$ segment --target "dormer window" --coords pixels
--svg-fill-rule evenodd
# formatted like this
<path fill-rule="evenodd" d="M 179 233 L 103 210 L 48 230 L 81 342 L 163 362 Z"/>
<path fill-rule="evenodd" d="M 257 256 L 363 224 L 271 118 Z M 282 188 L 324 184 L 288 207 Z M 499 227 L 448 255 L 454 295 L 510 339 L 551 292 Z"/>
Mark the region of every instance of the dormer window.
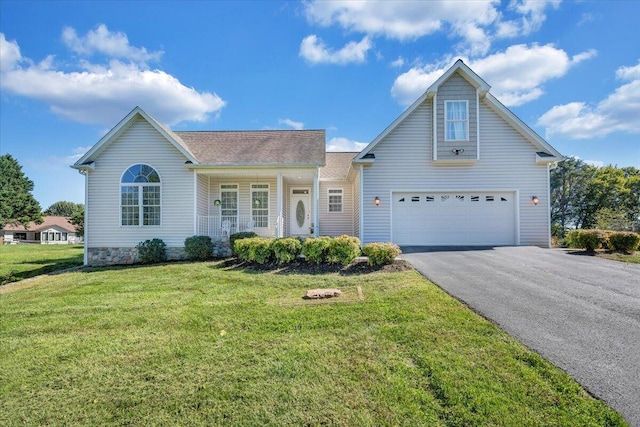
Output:
<path fill-rule="evenodd" d="M 459 101 L 445 101 L 445 141 L 468 141 L 469 138 L 468 101 L 464 100 Z"/>

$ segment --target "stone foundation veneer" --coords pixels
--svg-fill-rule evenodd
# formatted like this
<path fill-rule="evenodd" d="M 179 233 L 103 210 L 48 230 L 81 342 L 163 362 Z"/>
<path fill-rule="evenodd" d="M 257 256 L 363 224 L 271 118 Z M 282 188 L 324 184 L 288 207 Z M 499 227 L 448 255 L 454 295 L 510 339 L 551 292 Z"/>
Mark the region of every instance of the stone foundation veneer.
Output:
<path fill-rule="evenodd" d="M 138 251 L 136 247 L 91 247 L 87 249 L 88 253 L 88 266 L 128 265 L 139 263 L 138 255 Z M 213 238 L 214 249 L 213 254 L 215 258 L 223 258 L 230 257 L 232 254 L 228 238 Z M 168 261 L 184 260 L 187 258 L 183 247 L 166 247 L 166 253 Z"/>

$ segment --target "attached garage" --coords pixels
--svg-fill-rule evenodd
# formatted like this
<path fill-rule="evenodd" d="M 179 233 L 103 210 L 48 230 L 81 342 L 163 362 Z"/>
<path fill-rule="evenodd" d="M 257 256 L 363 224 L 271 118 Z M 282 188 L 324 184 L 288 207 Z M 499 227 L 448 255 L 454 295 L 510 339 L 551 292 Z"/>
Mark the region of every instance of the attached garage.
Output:
<path fill-rule="evenodd" d="M 517 225 L 516 192 L 392 192 L 392 239 L 394 243 L 401 245 L 446 246 L 481 246 L 514 245 L 519 243 L 517 237 Z"/>

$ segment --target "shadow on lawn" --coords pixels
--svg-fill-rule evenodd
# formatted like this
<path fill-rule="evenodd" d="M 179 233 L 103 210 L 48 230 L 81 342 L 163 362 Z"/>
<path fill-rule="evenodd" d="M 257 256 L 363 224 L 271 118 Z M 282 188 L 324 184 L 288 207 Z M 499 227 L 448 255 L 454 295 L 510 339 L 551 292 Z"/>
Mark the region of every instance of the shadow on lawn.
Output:
<path fill-rule="evenodd" d="M 236 258 L 231 258 L 216 264 L 211 267 L 215 269 L 234 270 L 241 271 L 251 274 L 273 273 L 286 275 L 291 274 L 307 274 L 312 275 L 333 274 L 337 274 L 346 276 L 368 274 L 378 272 L 396 272 L 410 270 L 412 269 L 411 265 L 403 260 L 396 260 L 393 264 L 380 266 L 369 266 L 365 260 L 357 260 L 347 266 L 335 264 L 312 264 L 305 261 L 299 260 L 286 264 L 278 264 L 274 262 L 264 264 L 250 263 L 239 260 Z"/>
<path fill-rule="evenodd" d="M 18 263 L 22 265 L 28 264 L 35 265 L 42 265 L 41 267 L 34 269 L 16 272 L 12 270 L 0 275 L 0 286 L 10 283 L 15 282 L 45 274 L 55 274 L 66 271 L 67 269 L 82 266 L 83 262 L 81 258 L 79 261 L 77 257 L 68 257 L 70 258 L 61 259 L 54 261 L 27 261 Z"/>

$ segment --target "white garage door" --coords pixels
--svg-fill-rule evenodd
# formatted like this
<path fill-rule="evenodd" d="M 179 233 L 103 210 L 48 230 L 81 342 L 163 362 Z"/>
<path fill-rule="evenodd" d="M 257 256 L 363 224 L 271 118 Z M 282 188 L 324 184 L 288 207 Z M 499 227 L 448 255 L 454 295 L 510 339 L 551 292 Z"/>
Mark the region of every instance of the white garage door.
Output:
<path fill-rule="evenodd" d="M 392 231 L 393 241 L 400 245 L 421 245 L 440 246 L 463 245 L 512 245 L 516 243 L 515 193 L 511 192 L 393 192 Z"/>

